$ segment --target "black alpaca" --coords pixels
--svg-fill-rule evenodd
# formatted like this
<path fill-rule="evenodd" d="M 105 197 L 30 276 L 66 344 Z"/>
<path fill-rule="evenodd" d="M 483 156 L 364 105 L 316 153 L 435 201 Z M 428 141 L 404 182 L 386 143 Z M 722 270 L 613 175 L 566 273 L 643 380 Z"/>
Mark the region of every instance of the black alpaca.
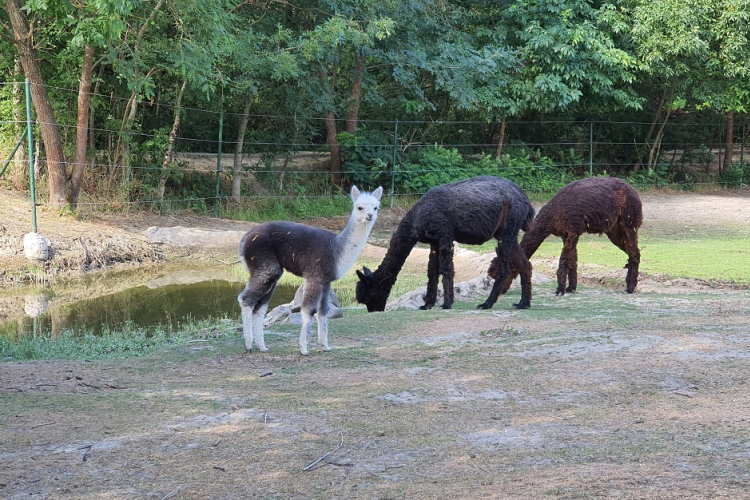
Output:
<path fill-rule="evenodd" d="M 626 182 L 618 178 L 592 177 L 572 182 L 560 189 L 540 210 L 529 231 L 524 234 L 520 245 L 527 258 L 531 257 L 550 234 L 562 238 L 564 246 L 560 256 L 557 276 L 558 286 L 555 295 L 563 295 L 567 292 L 574 292 L 577 287 L 577 243 L 582 233 L 606 234 L 612 243 L 628 254 L 626 285 L 626 293 L 633 293 L 637 285 L 640 256 L 638 245 L 638 230 L 643 223 L 642 204 L 636 191 Z M 515 270 L 503 287 L 507 290 L 516 274 Z M 491 277 L 495 272 L 494 260 L 489 271 Z"/>
<path fill-rule="evenodd" d="M 366 268 L 362 272 L 358 271 L 359 281 L 356 286 L 356 299 L 367 306 L 368 311 L 383 311 L 391 290 L 406 259 L 417 242 L 428 243 L 431 249 L 428 266 L 428 281 L 423 310 L 435 306 L 439 276 L 442 275 L 444 296 L 443 309 L 450 309 L 454 301 L 454 286 L 453 243 L 481 244 L 494 237 L 498 242 L 496 249 L 500 280 L 496 280 L 488 299 L 477 307 L 485 310 L 493 306 L 501 291 L 501 286 L 511 271 L 511 260 L 522 276 L 522 297 L 516 308 L 529 308 L 531 298 L 531 265 L 518 246 L 518 233 L 520 229 L 526 230 L 534 217 L 534 210 L 524 192 L 513 182 L 498 177 L 482 176 L 435 187 L 428 191 L 406 214 L 391 239 L 387 253 L 377 270 L 373 272 Z"/>
<path fill-rule="evenodd" d="M 325 351 L 329 351 L 327 319 L 331 282 L 340 278 L 351 267 L 362 251 L 377 217 L 377 212 L 383 191 L 381 186 L 372 193 L 360 192 L 354 185 L 351 190 L 351 196 L 354 206 L 348 222 L 343 231 L 337 235 L 327 230 L 289 222 L 270 222 L 259 225 L 246 233 L 240 244 L 240 258 L 250 275 L 247 285 L 238 297 L 241 309 L 244 340 L 246 351 L 252 351 L 253 340 L 261 352 L 268 352 L 264 342 L 263 320 L 276 284 L 285 270 L 304 278 L 301 312 L 302 324 L 299 342 L 301 354 L 306 355 L 313 315 L 317 312 L 318 340 Z"/>

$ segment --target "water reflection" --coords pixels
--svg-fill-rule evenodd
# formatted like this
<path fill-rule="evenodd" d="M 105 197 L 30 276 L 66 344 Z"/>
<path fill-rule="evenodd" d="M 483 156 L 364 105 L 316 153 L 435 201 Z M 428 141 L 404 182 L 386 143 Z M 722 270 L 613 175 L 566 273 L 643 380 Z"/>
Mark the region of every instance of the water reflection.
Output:
<path fill-rule="evenodd" d="M 46 294 L 29 295 L 24 298 L 24 317 L 0 324 L 0 334 L 10 335 L 47 334 L 54 336 L 65 330 L 81 331 L 96 334 L 120 329 L 125 326 L 146 328 L 160 326 L 169 329 L 175 328 L 187 320 L 228 317 L 237 317 L 239 325 L 239 308 L 237 296 L 244 286 L 243 282 L 223 280 L 209 280 L 195 283 L 158 285 L 160 283 L 150 283 L 100 297 L 70 303 L 56 307 L 53 300 Z M 271 307 L 292 301 L 296 287 L 278 286 L 271 301 Z"/>

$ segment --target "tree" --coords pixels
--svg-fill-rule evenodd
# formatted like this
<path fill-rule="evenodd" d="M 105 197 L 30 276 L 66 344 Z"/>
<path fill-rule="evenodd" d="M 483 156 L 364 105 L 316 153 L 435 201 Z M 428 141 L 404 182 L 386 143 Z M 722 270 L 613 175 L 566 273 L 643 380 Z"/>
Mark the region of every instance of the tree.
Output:
<path fill-rule="evenodd" d="M 30 0 L 23 5 L 17 0 L 6 0 L 5 9 L 11 24 L 16 47 L 26 75 L 32 85 L 31 93 L 45 148 L 49 177 L 50 205 L 57 208 L 67 204 L 76 208 L 86 162 L 86 148 L 88 141 L 89 101 L 94 63 L 95 48 L 100 47 L 117 38 L 124 27 L 123 17 L 129 13 L 136 0 L 126 0 L 119 2 L 96 1 L 72 4 L 65 1 Z M 76 53 L 80 59 L 79 92 L 75 154 L 71 166 L 67 161 L 55 111 L 50 100 L 42 70 L 42 62 L 34 44 L 41 37 L 43 43 L 59 42 L 61 46 L 59 57 L 69 56 L 71 52 Z"/>
<path fill-rule="evenodd" d="M 31 85 L 31 95 L 44 142 L 49 175 L 50 204 L 54 207 L 62 207 L 67 201 L 66 190 L 67 172 L 67 166 L 61 137 L 54 110 L 47 91 L 42 74 L 39 57 L 33 42 L 34 35 L 27 16 L 18 0 L 6 0 L 5 10 L 9 18 L 12 28 L 12 33 L 25 74 Z"/>

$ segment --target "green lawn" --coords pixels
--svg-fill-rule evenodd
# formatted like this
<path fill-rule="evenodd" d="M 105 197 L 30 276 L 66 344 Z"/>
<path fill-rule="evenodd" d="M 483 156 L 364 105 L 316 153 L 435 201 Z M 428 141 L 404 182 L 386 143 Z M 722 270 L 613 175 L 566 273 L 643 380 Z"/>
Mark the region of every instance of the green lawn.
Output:
<path fill-rule="evenodd" d="M 694 235 L 688 234 L 681 238 L 672 236 L 668 239 L 646 235 L 640 236 L 641 259 L 640 272 L 652 275 L 661 275 L 673 278 L 684 278 L 750 284 L 750 236 L 734 236 Z M 590 235 L 583 235 L 579 241 L 578 250 L 579 265 L 595 264 L 608 269 L 622 268 L 627 260 L 626 255 L 611 243 L 606 236 Z M 535 254 L 534 258 L 558 259 L 562 247 L 561 239 L 550 236 Z"/>

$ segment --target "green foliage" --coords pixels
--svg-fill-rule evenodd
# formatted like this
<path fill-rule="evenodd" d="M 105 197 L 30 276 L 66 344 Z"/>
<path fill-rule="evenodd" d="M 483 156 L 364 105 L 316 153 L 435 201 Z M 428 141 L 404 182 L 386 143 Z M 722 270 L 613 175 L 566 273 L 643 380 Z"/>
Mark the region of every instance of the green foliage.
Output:
<path fill-rule="evenodd" d="M 739 188 L 745 188 L 750 182 L 750 164 L 737 162 L 719 178 L 719 183 L 726 187 Z"/>
<path fill-rule="evenodd" d="M 340 195 L 334 196 L 329 195 L 316 197 L 310 196 L 298 196 L 271 198 L 252 200 L 239 207 L 232 207 L 225 214 L 234 219 L 258 222 L 273 220 L 303 220 L 312 217 L 330 217 L 348 215 L 351 210 L 351 200 L 349 196 Z"/>
<path fill-rule="evenodd" d="M 370 186 L 390 184 L 390 178 L 388 174 L 393 160 L 393 146 L 388 145 L 389 138 L 384 134 L 374 131 L 360 130 L 356 136 L 344 131 L 338 134 L 341 147 L 341 153 L 343 164 L 344 177 L 348 182 L 360 186 Z"/>
<path fill-rule="evenodd" d="M 625 180 L 637 189 L 658 188 L 663 188 L 670 184 L 674 179 L 674 175 L 670 168 L 670 165 L 666 163 L 657 163 L 651 167 L 640 169 L 630 174 Z M 689 181 L 689 177 L 683 180 Z"/>
<path fill-rule="evenodd" d="M 5 335 L 0 335 L 0 362 L 48 359 L 98 359 L 119 358 L 148 355 L 168 346 L 185 345 L 193 341 L 220 338 L 233 338 L 236 334 L 233 325 L 228 321 L 221 321 L 218 328 L 214 319 L 193 324 L 187 324 L 184 328 L 177 331 L 168 331 L 161 328 L 150 329 L 126 327 L 120 331 L 105 330 L 100 336 L 84 332 L 65 331 L 54 337 L 28 335 L 15 338 Z"/>
<path fill-rule="evenodd" d="M 438 185 L 482 175 L 493 175 L 503 177 L 513 181 L 526 190 L 550 191 L 558 189 L 573 179 L 572 169 L 556 165 L 551 159 L 524 147 L 517 147 L 512 155 L 506 154 L 500 160 L 485 154 L 475 156 L 463 157 L 457 149 L 437 145 L 423 148 L 408 161 L 398 165 L 395 175 L 396 190 L 401 192 L 422 193 Z"/>

